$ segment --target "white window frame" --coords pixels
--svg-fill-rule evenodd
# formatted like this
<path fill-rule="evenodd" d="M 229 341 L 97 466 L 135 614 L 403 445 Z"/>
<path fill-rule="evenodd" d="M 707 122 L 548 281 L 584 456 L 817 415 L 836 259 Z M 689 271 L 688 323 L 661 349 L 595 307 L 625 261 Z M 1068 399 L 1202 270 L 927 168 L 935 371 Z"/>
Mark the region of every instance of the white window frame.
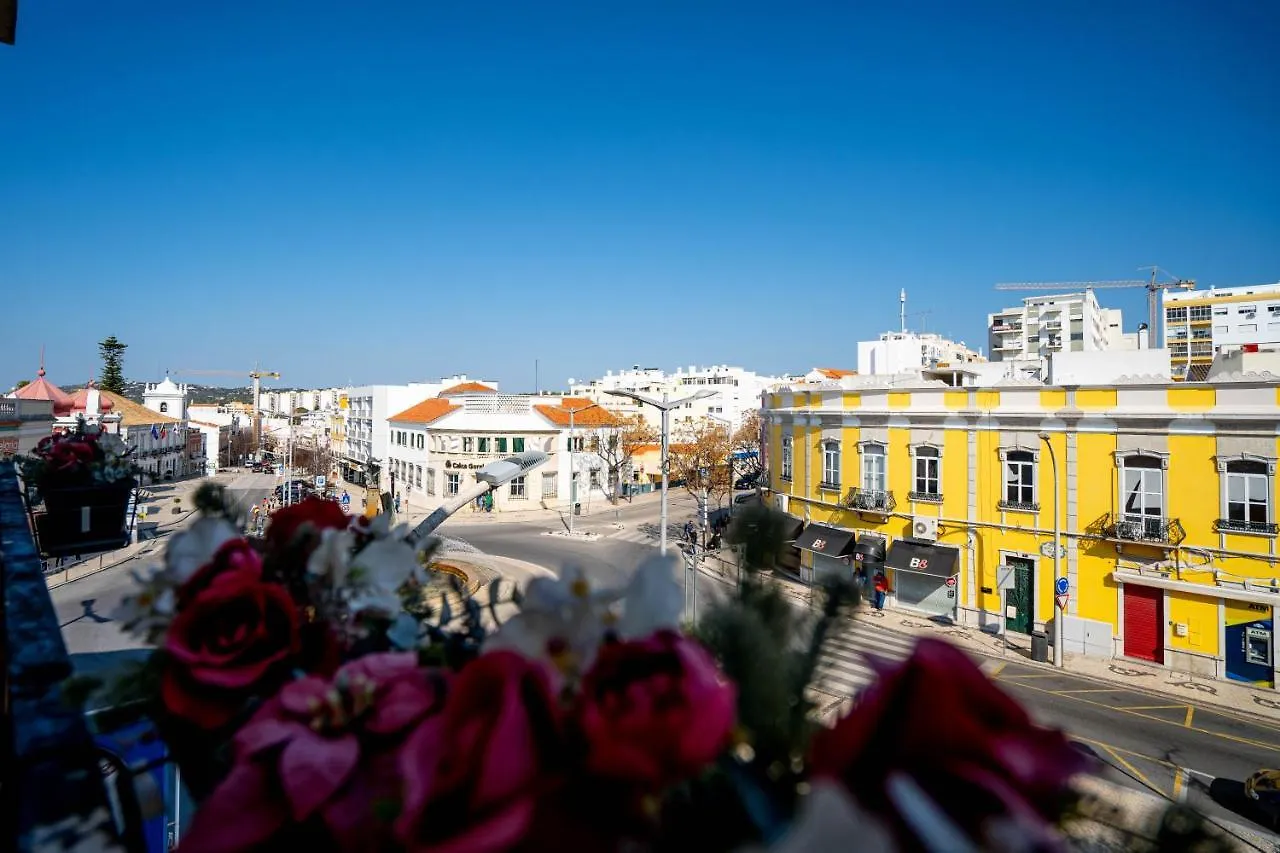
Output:
<path fill-rule="evenodd" d="M 781 479 L 789 481 L 793 479 L 794 457 L 794 441 L 792 436 L 782 436 L 781 445 Z"/>
<path fill-rule="evenodd" d="M 1215 462 L 1220 478 L 1220 519 L 1231 522 L 1230 505 L 1230 481 L 1233 476 L 1245 478 L 1246 486 L 1245 513 L 1247 517 L 1248 498 L 1247 481 L 1252 478 L 1263 478 L 1265 483 L 1265 496 L 1266 500 L 1264 524 L 1276 524 L 1275 489 L 1276 459 L 1248 453 L 1215 457 Z M 1221 531 L 1234 534 L 1275 535 L 1265 530 L 1253 531 L 1233 528 L 1228 525 Z M 1243 463 L 1261 467 L 1263 471 L 1251 472 L 1232 472 L 1229 467 Z"/>
<path fill-rule="evenodd" d="M 840 486 L 841 462 L 841 449 L 840 442 L 835 439 L 823 439 L 820 444 L 822 455 L 822 472 L 820 488 L 834 489 L 838 490 Z"/>
<path fill-rule="evenodd" d="M 1114 451 L 1115 464 L 1118 470 L 1117 482 L 1118 486 L 1117 519 L 1145 524 L 1154 519 L 1161 525 L 1168 520 L 1168 473 L 1169 453 L 1142 449 Z M 1135 492 L 1127 481 L 1128 470 L 1156 473 L 1140 476 L 1140 483 L 1148 483 L 1154 477 L 1159 489 L 1159 514 L 1147 511 L 1152 508 L 1145 498 L 1140 511 L 1129 511 L 1129 496 Z M 1126 464 L 1130 459 L 1145 459 L 1150 464 L 1139 466 Z M 1149 496 L 1153 493 L 1144 487 L 1138 494 Z"/>
<path fill-rule="evenodd" d="M 1001 466 L 1000 504 L 1029 504 L 1033 511 L 1038 512 L 1040 507 L 1039 494 L 1039 467 L 1040 457 L 1038 448 L 1030 448 L 1019 445 L 998 448 L 998 455 Z M 1031 481 L 1030 485 L 1031 501 L 1010 501 L 1009 496 L 1010 478 L 1010 464 L 1030 465 Z M 1010 460 L 1010 454 L 1027 454 L 1031 460 Z M 1020 483 L 1019 489 L 1025 489 L 1026 485 Z"/>
<path fill-rule="evenodd" d="M 450 497 L 460 494 L 461 474 L 450 472 L 446 472 L 445 477 L 445 482 L 444 495 Z"/>
<path fill-rule="evenodd" d="M 509 484 L 509 498 L 513 500 L 522 500 L 527 499 L 527 494 L 526 477 L 523 474 L 512 479 Z"/>
<path fill-rule="evenodd" d="M 862 441 L 858 443 L 859 457 L 859 486 L 863 491 L 872 492 L 887 493 L 889 481 L 888 454 L 887 443 L 880 441 Z M 869 460 L 873 458 L 879 458 L 881 462 L 878 474 L 880 481 L 877 486 L 868 475 L 877 473 L 870 470 Z"/>
<path fill-rule="evenodd" d="M 912 491 L 918 495 L 930 495 L 938 499 L 942 498 L 942 449 L 938 446 L 927 442 L 911 446 L 912 464 Z M 930 461 L 934 463 L 934 476 L 921 479 L 920 466 L 922 461 Z M 936 488 L 932 491 L 920 488 L 922 482 L 926 482 L 931 479 L 936 481 Z"/>
<path fill-rule="evenodd" d="M 542 477 L 542 499 L 558 498 L 558 472 L 543 472 Z"/>

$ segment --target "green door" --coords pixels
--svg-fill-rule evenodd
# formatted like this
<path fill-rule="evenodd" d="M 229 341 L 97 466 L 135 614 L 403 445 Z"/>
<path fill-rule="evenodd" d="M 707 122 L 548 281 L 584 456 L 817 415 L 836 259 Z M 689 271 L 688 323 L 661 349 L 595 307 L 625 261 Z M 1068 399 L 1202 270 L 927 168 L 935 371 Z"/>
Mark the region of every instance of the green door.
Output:
<path fill-rule="evenodd" d="M 1006 592 L 1006 631 L 1013 633 L 1030 634 L 1033 612 L 1034 562 L 1028 558 L 1006 557 L 1004 561 L 1006 565 L 1015 568 L 1014 586 Z"/>

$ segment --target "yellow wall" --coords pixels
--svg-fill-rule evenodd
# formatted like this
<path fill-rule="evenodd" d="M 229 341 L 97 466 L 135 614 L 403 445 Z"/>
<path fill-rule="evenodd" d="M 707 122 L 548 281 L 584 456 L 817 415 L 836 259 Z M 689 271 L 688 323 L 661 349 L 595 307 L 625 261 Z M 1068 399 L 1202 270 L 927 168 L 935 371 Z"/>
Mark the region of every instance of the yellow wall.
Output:
<path fill-rule="evenodd" d="M 1040 405 L 1046 409 L 1053 410 L 1065 408 L 1066 404 L 1066 392 L 1062 390 L 1051 389 L 1047 390 L 1042 390 L 1040 394 Z"/>
<path fill-rule="evenodd" d="M 1117 404 L 1117 391 L 1113 389 L 1078 389 L 1075 395 L 1076 406 L 1083 410 L 1095 410 L 1114 409 Z"/>
<path fill-rule="evenodd" d="M 910 392 L 892 392 L 888 394 L 888 406 L 892 409 L 903 409 L 910 408 L 911 404 L 912 396 Z"/>
<path fill-rule="evenodd" d="M 944 393 L 944 406 L 949 409 L 961 410 L 967 408 L 968 404 L 968 393 L 963 391 L 948 391 Z"/>
<path fill-rule="evenodd" d="M 1169 646 L 1174 649 L 1208 655 L 1217 655 L 1219 651 L 1218 636 L 1219 632 L 1218 601 L 1216 597 L 1171 593 L 1168 597 L 1168 622 L 1187 625 L 1187 637 L 1178 637 L 1171 626 L 1169 633 Z"/>
<path fill-rule="evenodd" d="M 1208 411 L 1214 407 L 1216 399 L 1216 391 L 1212 388 L 1174 388 L 1167 391 L 1168 406 L 1175 411 L 1193 412 Z"/>

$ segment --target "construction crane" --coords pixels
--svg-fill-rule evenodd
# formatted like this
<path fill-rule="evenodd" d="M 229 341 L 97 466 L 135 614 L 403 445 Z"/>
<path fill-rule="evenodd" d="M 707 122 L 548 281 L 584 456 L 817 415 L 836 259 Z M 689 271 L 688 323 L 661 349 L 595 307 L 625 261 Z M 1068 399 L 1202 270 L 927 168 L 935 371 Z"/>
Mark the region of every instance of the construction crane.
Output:
<path fill-rule="evenodd" d="M 252 390 L 253 406 L 252 415 L 254 448 L 259 447 L 261 436 L 261 380 L 265 378 L 280 379 L 281 375 L 279 372 L 256 369 L 250 371 L 236 370 L 201 370 L 189 369 L 174 371 L 179 375 L 204 376 L 243 376 L 247 375 L 252 381 Z"/>
<path fill-rule="evenodd" d="M 1150 280 L 1088 281 L 1033 283 L 1002 283 L 995 286 L 996 291 L 1028 291 L 1043 290 L 1072 291 L 1102 289 L 1143 288 L 1147 289 L 1148 311 L 1149 315 L 1147 332 L 1149 348 L 1157 348 L 1161 316 L 1159 294 L 1166 290 L 1195 290 L 1196 282 L 1175 277 L 1155 266 L 1138 268 L 1143 270 L 1150 269 Z M 1162 282 L 1158 281 L 1158 275 L 1161 271 L 1170 276 L 1174 281 Z"/>

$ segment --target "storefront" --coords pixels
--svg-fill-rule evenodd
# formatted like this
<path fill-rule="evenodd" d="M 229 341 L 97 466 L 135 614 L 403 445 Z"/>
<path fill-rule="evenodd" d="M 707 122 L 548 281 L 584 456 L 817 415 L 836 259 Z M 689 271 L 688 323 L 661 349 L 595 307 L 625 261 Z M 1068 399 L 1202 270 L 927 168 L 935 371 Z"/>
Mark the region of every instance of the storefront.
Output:
<path fill-rule="evenodd" d="M 889 583 L 898 605 L 933 615 L 954 616 L 956 611 L 958 579 L 955 572 L 959 553 L 955 548 L 900 540 L 892 543 L 885 560 L 885 567 L 890 570 Z"/>
<path fill-rule="evenodd" d="M 805 581 L 819 582 L 825 577 L 833 576 L 851 579 L 853 575 L 853 561 L 852 556 L 855 544 L 855 532 L 818 524 L 810 524 L 795 541 L 795 547 L 802 552 L 801 569 L 801 578 Z"/>

